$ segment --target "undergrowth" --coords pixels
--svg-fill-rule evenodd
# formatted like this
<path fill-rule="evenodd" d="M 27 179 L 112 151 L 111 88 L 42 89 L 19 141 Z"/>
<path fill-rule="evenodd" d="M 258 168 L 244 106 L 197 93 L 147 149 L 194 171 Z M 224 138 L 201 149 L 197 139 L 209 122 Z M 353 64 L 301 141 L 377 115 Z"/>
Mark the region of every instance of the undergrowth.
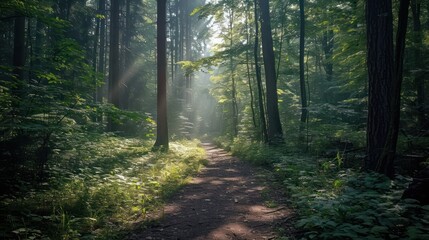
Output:
<path fill-rule="evenodd" d="M 70 148 L 59 150 L 52 160 L 48 171 L 49 177 L 37 186 L 29 184 L 17 183 L 20 187 L 20 194 L 12 194 L 1 196 L 0 211 L 0 239 L 122 239 L 122 233 L 131 227 L 134 222 L 144 220 L 148 211 L 156 210 L 170 194 L 187 181 L 188 176 L 198 171 L 204 162 L 205 154 L 196 141 L 183 141 L 171 143 L 169 153 L 158 153 L 150 152 L 151 142 L 135 139 L 129 139 L 106 134 L 102 135 L 95 134 L 91 136 L 70 136 L 69 141 Z"/>
<path fill-rule="evenodd" d="M 318 158 L 304 155 L 288 154 L 280 148 L 270 148 L 262 144 L 249 142 L 243 139 L 237 139 L 228 145 L 232 153 L 255 164 L 266 166 L 274 172 L 276 180 L 280 182 L 289 198 L 290 204 L 295 210 L 298 216 L 296 222 L 297 238 L 304 239 L 429 239 L 429 206 L 420 206 L 416 200 L 408 199 L 401 199 L 402 194 L 411 179 L 399 175 L 393 181 L 379 174 L 363 172 L 357 169 L 343 169 L 341 155 L 331 158 Z"/>

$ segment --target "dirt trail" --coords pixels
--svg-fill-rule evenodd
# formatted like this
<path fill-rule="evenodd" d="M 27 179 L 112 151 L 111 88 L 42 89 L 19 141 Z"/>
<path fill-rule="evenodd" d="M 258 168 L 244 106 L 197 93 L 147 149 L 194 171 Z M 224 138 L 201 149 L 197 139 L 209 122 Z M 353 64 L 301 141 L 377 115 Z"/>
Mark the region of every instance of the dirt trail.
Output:
<path fill-rule="evenodd" d="M 127 239 L 173 239 L 188 240 L 195 239 L 201 240 L 248 239 L 274 239 L 273 225 L 289 216 L 290 212 L 286 207 L 267 208 L 261 195 L 264 188 L 260 178 L 256 177 L 255 171 L 252 167 L 211 144 L 207 143 L 203 144 L 207 152 L 209 163 L 192 181 L 178 192 L 164 208 L 164 215 L 158 224 L 151 227 L 140 233 L 135 233 Z"/>

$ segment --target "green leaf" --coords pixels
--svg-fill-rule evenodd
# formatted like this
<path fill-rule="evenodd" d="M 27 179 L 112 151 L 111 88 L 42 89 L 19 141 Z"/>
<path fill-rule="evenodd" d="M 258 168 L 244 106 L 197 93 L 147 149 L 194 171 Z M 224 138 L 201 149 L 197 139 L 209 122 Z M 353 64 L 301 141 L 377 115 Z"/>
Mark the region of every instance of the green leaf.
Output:
<path fill-rule="evenodd" d="M 388 229 L 389 231 L 388 227 L 382 226 L 375 226 L 371 228 L 370 232 L 374 234 L 388 233 L 389 232 Z"/>

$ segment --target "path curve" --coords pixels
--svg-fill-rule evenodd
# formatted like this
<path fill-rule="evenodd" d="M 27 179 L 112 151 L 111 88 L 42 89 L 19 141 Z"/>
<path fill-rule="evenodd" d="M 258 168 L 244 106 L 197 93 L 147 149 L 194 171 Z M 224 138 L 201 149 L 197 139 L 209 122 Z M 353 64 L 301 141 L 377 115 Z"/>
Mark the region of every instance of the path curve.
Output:
<path fill-rule="evenodd" d="M 127 239 L 145 239 L 205 240 L 256 239 L 275 239 L 273 225 L 291 213 L 286 207 L 268 208 L 264 205 L 264 200 L 261 195 L 264 186 L 256 175 L 254 168 L 210 143 L 201 144 L 206 150 L 209 163 L 190 183 L 182 188 L 170 201 L 164 208 L 164 213 L 160 223 L 151 227 L 140 233 L 135 233 Z"/>

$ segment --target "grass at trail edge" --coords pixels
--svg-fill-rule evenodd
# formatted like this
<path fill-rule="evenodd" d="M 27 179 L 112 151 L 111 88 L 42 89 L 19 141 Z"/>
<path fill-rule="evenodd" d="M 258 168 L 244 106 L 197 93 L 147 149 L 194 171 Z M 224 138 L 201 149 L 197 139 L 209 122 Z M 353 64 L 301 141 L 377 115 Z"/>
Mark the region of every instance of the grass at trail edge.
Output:
<path fill-rule="evenodd" d="M 189 176 L 197 172 L 205 162 L 205 153 L 197 141 L 182 141 L 170 143 L 170 149 L 167 153 L 151 152 L 152 142 L 136 139 L 124 138 L 109 134 L 95 135 L 69 139 L 68 146 L 57 150 L 57 154 L 53 156 L 48 172 L 49 178 L 35 187 L 33 183 L 23 182 L 16 183 L 19 188 L 20 194 L 12 194 L 1 196 L 0 211 L 0 238 L 5 239 L 121 239 L 123 233 L 130 229 L 133 222 L 140 220 L 144 220 L 147 212 L 155 209 L 163 204 L 164 200 L 188 180 Z"/>

